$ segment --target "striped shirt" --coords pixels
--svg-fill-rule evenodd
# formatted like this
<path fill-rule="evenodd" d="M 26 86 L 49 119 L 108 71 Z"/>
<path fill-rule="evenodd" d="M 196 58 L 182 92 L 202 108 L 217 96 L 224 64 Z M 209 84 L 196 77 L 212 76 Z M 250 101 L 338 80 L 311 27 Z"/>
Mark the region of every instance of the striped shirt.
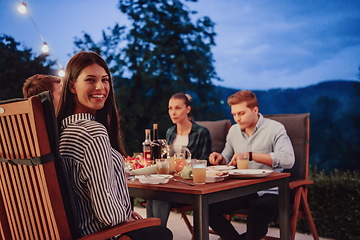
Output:
<path fill-rule="evenodd" d="M 131 208 L 129 195 L 124 170 L 124 160 L 121 154 L 112 148 L 106 128 L 101 124 L 90 114 L 84 113 L 72 115 L 64 119 L 61 124 L 60 145 L 60 153 L 65 162 L 66 170 L 73 188 L 75 205 L 79 221 L 79 228 L 83 236 L 107 227 L 113 226 L 127 221 L 131 213 Z"/>

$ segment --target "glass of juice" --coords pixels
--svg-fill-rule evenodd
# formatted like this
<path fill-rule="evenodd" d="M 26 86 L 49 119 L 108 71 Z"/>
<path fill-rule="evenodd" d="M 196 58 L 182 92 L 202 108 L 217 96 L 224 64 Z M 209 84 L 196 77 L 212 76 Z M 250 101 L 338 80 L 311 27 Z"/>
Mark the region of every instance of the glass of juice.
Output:
<path fill-rule="evenodd" d="M 169 174 L 170 162 L 166 159 L 156 159 L 157 173 L 158 174 Z"/>
<path fill-rule="evenodd" d="M 240 169 L 248 169 L 249 162 L 249 158 L 248 154 L 243 154 L 241 157 L 237 158 L 237 168 Z"/>
<path fill-rule="evenodd" d="M 192 175 L 194 184 L 205 184 L 206 182 L 206 174 L 207 160 L 193 160 L 191 161 L 192 171 Z"/>

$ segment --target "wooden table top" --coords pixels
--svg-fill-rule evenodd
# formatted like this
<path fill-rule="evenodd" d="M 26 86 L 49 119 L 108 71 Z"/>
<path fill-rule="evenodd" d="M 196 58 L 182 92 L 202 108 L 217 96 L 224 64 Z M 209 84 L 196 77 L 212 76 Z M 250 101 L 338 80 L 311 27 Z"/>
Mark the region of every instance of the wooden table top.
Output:
<path fill-rule="evenodd" d="M 201 185 L 197 185 L 193 186 L 189 185 L 179 182 L 173 181 L 171 178 L 167 184 L 144 184 L 140 183 L 137 179 L 128 181 L 128 187 L 134 188 L 154 190 L 192 194 L 206 194 L 245 186 L 253 185 L 259 183 L 285 178 L 290 176 L 290 173 L 272 173 L 266 177 L 258 178 L 253 178 L 247 179 L 235 178 L 227 177 L 224 181 L 213 183 L 208 183 Z M 174 177 L 191 183 L 192 183 L 192 180 L 185 180 L 180 177 Z"/>

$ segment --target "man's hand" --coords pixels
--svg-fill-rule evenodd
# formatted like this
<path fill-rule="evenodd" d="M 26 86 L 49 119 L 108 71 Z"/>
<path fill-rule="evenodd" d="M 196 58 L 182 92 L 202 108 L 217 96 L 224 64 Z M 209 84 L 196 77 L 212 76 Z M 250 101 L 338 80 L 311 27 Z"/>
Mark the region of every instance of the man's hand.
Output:
<path fill-rule="evenodd" d="M 235 153 L 232 158 L 229 164 L 227 165 L 230 166 L 236 166 L 237 164 L 237 160 L 240 159 L 245 160 L 249 160 L 249 156 L 247 152 L 245 153 Z"/>
<path fill-rule="evenodd" d="M 222 155 L 220 153 L 214 152 L 212 153 L 211 153 L 209 157 L 209 161 L 212 165 L 216 165 L 223 164 L 224 159 Z"/>

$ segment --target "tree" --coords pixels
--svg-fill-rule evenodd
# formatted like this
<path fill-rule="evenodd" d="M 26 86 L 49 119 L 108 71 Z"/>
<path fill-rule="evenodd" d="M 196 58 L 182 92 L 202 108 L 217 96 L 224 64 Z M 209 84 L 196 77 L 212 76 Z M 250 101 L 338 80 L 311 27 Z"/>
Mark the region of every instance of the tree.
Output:
<path fill-rule="evenodd" d="M 128 16 L 131 24 L 128 30 L 124 27 L 117 25 L 108 34 L 103 31 L 103 38 L 97 45 L 88 34 L 83 35 L 83 39 L 76 39 L 75 44 L 79 50 L 91 50 L 100 53 L 106 60 L 110 66 L 116 81 L 118 101 L 122 115 L 122 123 L 125 143 L 127 143 L 128 152 L 139 150 L 144 137 L 144 128 L 151 128 L 151 123 L 159 123 L 160 129 L 160 137 L 165 137 L 165 130 L 171 125 L 167 113 L 167 105 L 169 97 L 173 94 L 180 91 L 189 93 L 193 98 L 193 109 L 195 116 L 198 120 L 205 119 L 213 119 L 221 116 L 214 105 L 218 102 L 212 81 L 220 81 L 213 66 L 214 61 L 210 48 L 215 45 L 214 39 L 215 35 L 213 22 L 207 17 L 199 19 L 192 23 L 190 15 L 195 13 L 186 10 L 186 6 L 179 0 L 119 0 L 119 9 Z"/>
<path fill-rule="evenodd" d="M 47 60 L 45 55 L 41 55 L 34 57 L 31 49 L 24 47 L 21 50 L 20 44 L 15 41 L 11 36 L 1 35 L 0 38 L 0 72 L 1 76 L 0 81 L 1 88 L 0 89 L 0 99 L 7 99 L 11 98 L 22 97 L 22 87 L 25 79 L 33 75 L 38 73 L 49 74 L 51 70 L 51 66 L 55 63 Z"/>

